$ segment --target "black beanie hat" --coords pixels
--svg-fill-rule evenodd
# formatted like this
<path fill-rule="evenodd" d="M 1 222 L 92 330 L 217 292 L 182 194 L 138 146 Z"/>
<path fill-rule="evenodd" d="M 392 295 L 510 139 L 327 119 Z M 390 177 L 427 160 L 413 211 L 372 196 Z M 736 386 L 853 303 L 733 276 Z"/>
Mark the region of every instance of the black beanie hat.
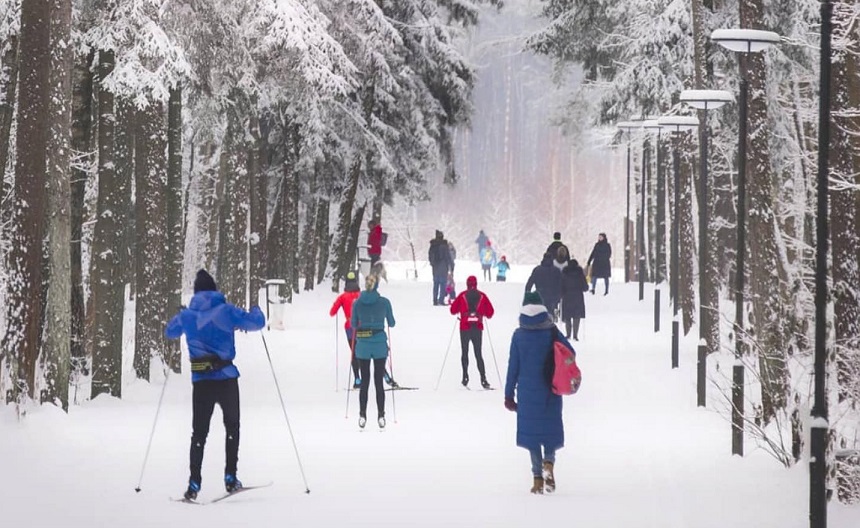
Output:
<path fill-rule="evenodd" d="M 561 233 L 559 232 L 554 232 L 553 236 L 553 240 L 560 241 L 561 239 Z"/>
<path fill-rule="evenodd" d="M 202 269 L 197 272 L 197 274 L 194 283 L 194 292 L 195 294 L 202 291 L 217 291 L 217 286 L 214 279 L 212 277 L 206 270 Z"/>

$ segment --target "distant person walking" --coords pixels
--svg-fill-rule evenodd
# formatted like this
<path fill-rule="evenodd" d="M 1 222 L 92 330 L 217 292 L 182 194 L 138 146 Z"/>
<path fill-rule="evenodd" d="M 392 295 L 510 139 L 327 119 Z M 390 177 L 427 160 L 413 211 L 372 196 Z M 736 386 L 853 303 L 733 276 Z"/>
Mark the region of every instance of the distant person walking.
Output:
<path fill-rule="evenodd" d="M 435 238 L 430 241 L 430 246 L 428 252 L 428 259 L 432 268 L 433 280 L 433 302 L 434 306 L 442 306 L 446 305 L 444 297 L 448 273 L 452 273 L 454 265 L 447 242 L 444 238 L 442 231 L 436 230 L 435 234 Z"/>
<path fill-rule="evenodd" d="M 479 262 L 480 260 L 480 254 L 481 250 L 485 247 L 488 240 L 487 235 L 481 229 L 478 236 L 475 241 L 477 245 Z"/>
<path fill-rule="evenodd" d="M 492 246 L 491 241 L 488 239 L 485 246 L 480 253 L 480 259 L 482 270 L 482 278 L 487 281 L 492 280 L 491 269 L 496 263 L 496 253 Z"/>
<path fill-rule="evenodd" d="M 595 294 L 596 283 L 598 278 L 603 278 L 605 285 L 605 290 L 604 295 L 608 295 L 609 287 L 609 279 L 611 276 L 611 245 L 608 243 L 605 232 L 598 235 L 598 240 L 593 249 L 588 259 L 587 265 L 591 267 L 591 293 Z"/>
<path fill-rule="evenodd" d="M 373 219 L 367 223 L 369 231 L 367 240 L 368 244 L 368 255 L 370 259 L 370 266 L 372 266 L 381 259 L 381 254 L 383 242 L 383 233 L 381 225 L 377 219 Z"/>
<path fill-rule="evenodd" d="M 534 268 L 525 286 L 525 293 L 530 293 L 534 287 L 539 294 L 552 319 L 555 320 L 557 308 L 561 298 L 561 271 L 553 263 L 554 259 L 551 254 L 546 253 L 540 265 Z"/>
<path fill-rule="evenodd" d="M 581 319 L 585 318 L 585 309 L 584 292 L 589 290 L 589 286 L 586 280 L 584 271 L 576 259 L 571 259 L 562 271 L 562 295 L 561 318 L 565 322 L 566 337 L 578 341 L 578 336 Z"/>
<path fill-rule="evenodd" d="M 482 345 L 483 317 L 490 318 L 494 315 L 494 308 L 488 297 L 482 292 L 477 289 L 477 280 L 475 276 L 468 276 L 467 281 L 467 290 L 459 294 L 451 305 L 450 314 L 459 316 L 460 324 L 462 379 L 461 384 L 467 388 L 469 382 L 468 367 L 468 357 L 469 345 L 470 341 L 474 350 L 477 365 L 481 380 L 481 384 L 484 389 L 491 389 L 486 377 L 484 361 L 482 357 Z"/>
<path fill-rule="evenodd" d="M 184 308 L 168 322 L 165 332 L 167 339 L 178 339 L 185 333 L 191 365 L 192 391 L 192 433 L 190 451 L 190 475 L 184 497 L 188 501 L 195 500 L 201 488 L 202 478 L 201 471 L 205 446 L 215 405 L 220 405 L 224 423 L 226 460 L 224 475 L 225 490 L 230 493 L 242 489 L 242 483 L 237 477 L 240 423 L 239 372 L 233 362 L 236 355 L 234 330 L 252 331 L 262 329 L 265 324 L 265 316 L 259 307 L 255 306 L 248 312 L 227 302 L 223 293 L 218 291 L 215 280 L 202 268 L 197 274 L 194 283 L 194 294 L 188 308 Z"/>
<path fill-rule="evenodd" d="M 496 264 L 497 270 L 497 276 L 496 278 L 497 282 L 506 282 L 506 274 L 510 267 L 510 266 L 506 259 L 506 256 L 502 255 L 500 261 Z"/>
<path fill-rule="evenodd" d="M 385 393 L 384 388 L 385 364 L 389 354 L 389 346 L 386 333 L 386 322 L 389 327 L 395 327 L 395 322 L 390 301 L 378 293 L 378 278 L 374 275 L 367 275 L 365 282 L 365 289 L 353 305 L 351 325 L 355 330 L 355 354 L 359 361 L 361 382 L 359 398 L 360 406 L 359 428 L 364 428 L 366 424 L 366 414 L 370 381 L 371 362 L 373 365 L 373 375 L 378 415 L 378 425 L 381 430 L 385 427 Z"/>
<path fill-rule="evenodd" d="M 559 249 L 564 247 L 566 257 L 562 260 L 555 263 L 556 266 L 562 269 L 569 259 L 569 251 L 567 247 L 561 240 L 561 233 L 556 231 L 553 235 L 553 241 L 547 248 L 545 252 L 551 254 L 555 259 L 559 254 Z"/>
<path fill-rule="evenodd" d="M 558 331 L 548 313 L 539 294 L 532 292 L 525 295 L 519 318 L 519 327 L 514 331 L 511 342 L 505 389 L 505 408 L 517 414 L 516 445 L 528 450 L 530 454 L 533 479 L 531 493 L 538 494 L 555 491 L 554 467 L 557 450 L 564 446 L 564 428 L 562 416 L 562 396 L 553 393 L 545 369 L 546 362 L 552 359 L 554 337 L 568 346 L 570 345 Z"/>

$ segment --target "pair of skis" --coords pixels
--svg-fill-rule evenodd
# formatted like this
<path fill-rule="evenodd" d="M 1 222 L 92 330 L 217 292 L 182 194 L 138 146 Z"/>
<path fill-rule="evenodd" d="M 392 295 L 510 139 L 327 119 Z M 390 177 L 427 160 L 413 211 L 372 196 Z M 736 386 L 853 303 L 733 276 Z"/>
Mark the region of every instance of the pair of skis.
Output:
<path fill-rule="evenodd" d="M 201 506 L 216 503 L 239 494 L 250 491 L 269 487 L 273 485 L 273 482 L 269 482 L 261 485 L 256 485 L 244 486 L 241 488 L 232 492 L 228 492 L 215 498 L 205 502 L 195 499 L 194 500 L 183 498 L 172 498 L 172 502 L 179 502 L 189 504 L 199 505 Z"/>

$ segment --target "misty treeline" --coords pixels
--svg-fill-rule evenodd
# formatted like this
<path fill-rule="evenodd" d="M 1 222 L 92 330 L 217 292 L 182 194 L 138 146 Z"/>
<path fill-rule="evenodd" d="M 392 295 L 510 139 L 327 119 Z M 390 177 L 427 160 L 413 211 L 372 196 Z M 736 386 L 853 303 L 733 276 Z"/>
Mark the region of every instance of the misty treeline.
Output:
<path fill-rule="evenodd" d="M 449 184 L 455 183 L 452 142 L 454 128 L 468 124 L 475 73 L 455 42 L 477 24 L 480 7 L 501 7 L 499 0 L 188 0 L 0 0 L 0 166 L 5 167 L 0 204 L 2 219 L 2 350 L 0 356 L 0 388 L 7 403 L 50 402 L 68 410 L 70 394 L 122 396 L 123 377 L 148 379 L 163 366 L 180 371 L 179 343 L 163 339 L 165 321 L 179 310 L 196 268 L 209 269 L 230 303 L 253 305 L 266 278 L 286 278 L 289 296 L 331 277 L 334 289 L 354 261 L 359 228 L 387 204 L 424 200 L 426 179 L 440 173 Z M 132 364 L 123 366 L 124 335 L 134 352 Z M 134 314 L 123 313 L 128 300 L 134 299 Z"/>
<path fill-rule="evenodd" d="M 592 126 L 612 126 L 618 121 L 670 114 L 692 114 L 677 99 L 683 89 L 722 89 L 737 94 L 741 74 L 749 80 L 749 142 L 747 146 L 747 237 L 746 348 L 743 360 L 752 376 L 747 393 L 747 427 L 763 447 L 788 466 L 802 459 L 811 406 L 814 303 L 814 254 L 817 153 L 820 2 L 811 0 L 768 2 L 761 0 L 543 0 L 543 14 L 552 22 L 529 41 L 530 48 L 553 58 L 557 69 L 581 67 L 587 80 L 572 93 L 569 117 L 578 121 L 587 115 Z M 834 1 L 832 124 L 830 150 L 830 302 L 828 361 L 831 426 L 831 476 L 841 501 L 860 501 L 860 327 L 860 215 L 860 26 L 860 1 Z M 738 105 L 732 104 L 699 115 L 700 125 L 707 124 L 712 142 L 709 159 L 709 214 L 705 235 L 710 237 L 710 255 L 699 255 L 698 200 L 698 142 L 694 132 L 675 140 L 682 153 L 679 204 L 673 203 L 672 178 L 667 178 L 671 211 L 680 206 L 681 232 L 680 296 L 685 333 L 696 323 L 700 324 L 710 352 L 730 358 L 735 343 L 720 342 L 720 325 L 731 329 L 736 239 Z M 734 55 L 707 38 L 714 29 L 735 27 L 770 30 L 782 35 L 782 42 L 761 54 Z M 654 167 L 656 135 L 638 134 L 631 139 L 647 176 L 661 169 Z M 653 272 L 655 248 L 665 248 L 666 231 L 649 222 L 649 274 Z M 663 135 L 664 161 L 674 147 Z M 724 376 L 730 377 L 732 359 L 722 362 Z M 705 278 L 701 298 L 697 299 L 699 280 Z M 702 303 L 704 321 L 694 310 Z M 617 140 L 623 145 L 629 137 L 619 134 Z M 718 399 L 731 403 L 730 393 Z M 647 215 L 655 213 L 649 200 Z"/>

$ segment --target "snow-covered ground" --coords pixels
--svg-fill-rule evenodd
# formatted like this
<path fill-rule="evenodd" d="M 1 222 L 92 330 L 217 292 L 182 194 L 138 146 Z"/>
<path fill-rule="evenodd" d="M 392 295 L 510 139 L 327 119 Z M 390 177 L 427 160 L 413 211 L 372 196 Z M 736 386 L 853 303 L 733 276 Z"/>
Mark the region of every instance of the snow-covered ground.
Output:
<path fill-rule="evenodd" d="M 127 383 L 123 400 L 102 398 L 72 407 L 68 416 L 49 406 L 34 409 L 19 423 L 11 407 L 0 407 L 0 467 L 4 480 L 0 497 L 0 516 L 5 526 L 234 526 L 515 527 L 543 525 L 594 527 L 764 527 L 807 527 L 808 473 L 803 463 L 787 471 L 750 442 L 746 459 L 730 456 L 730 425 L 717 413 L 695 408 L 695 336 L 682 340 L 681 369 L 669 369 L 669 309 L 664 309 L 663 333 L 653 333 L 652 302 L 637 302 L 638 286 L 613 283 L 609 297 L 586 295 L 587 313 L 577 351 L 584 378 L 580 394 L 565 398 L 566 447 L 558 453 L 555 496 L 532 496 L 528 452 L 515 446 L 515 415 L 503 408 L 503 392 L 476 390 L 478 378 L 472 357 L 473 391 L 460 387 L 459 344 L 455 336 L 438 390 L 434 390 L 455 324 L 447 309 L 432 306 L 426 266 L 420 268 L 420 282 L 406 281 L 408 263 L 388 263 L 389 280 L 379 290 L 392 301 L 397 324 L 391 331 L 395 379 L 421 390 L 387 393 L 388 430 L 380 434 L 372 420 L 365 432 L 358 432 L 358 392 L 346 392 L 348 354 L 341 324 L 327 314 L 334 296 L 327 287 L 299 296 L 286 310 L 286 330 L 265 333 L 311 493 L 305 490 L 259 332 L 237 335 L 242 411 L 239 477 L 247 484 L 274 482 L 274 486 L 200 508 L 167 500 L 181 495 L 187 479 L 191 384 L 187 374 L 169 377 L 141 492 L 134 492 L 163 381 Z M 505 374 L 509 337 L 514 330 L 528 268 L 516 267 L 508 283 L 479 283 L 498 310 L 484 335 L 484 354 L 494 387 Z M 222 494 L 224 431 L 216 410 L 204 465 L 202 500 Z M 830 527 L 860 527 L 860 507 L 830 506 Z M 456 271 L 459 288 L 478 265 L 460 262 Z M 375 418 L 375 403 L 371 393 L 368 416 Z"/>

